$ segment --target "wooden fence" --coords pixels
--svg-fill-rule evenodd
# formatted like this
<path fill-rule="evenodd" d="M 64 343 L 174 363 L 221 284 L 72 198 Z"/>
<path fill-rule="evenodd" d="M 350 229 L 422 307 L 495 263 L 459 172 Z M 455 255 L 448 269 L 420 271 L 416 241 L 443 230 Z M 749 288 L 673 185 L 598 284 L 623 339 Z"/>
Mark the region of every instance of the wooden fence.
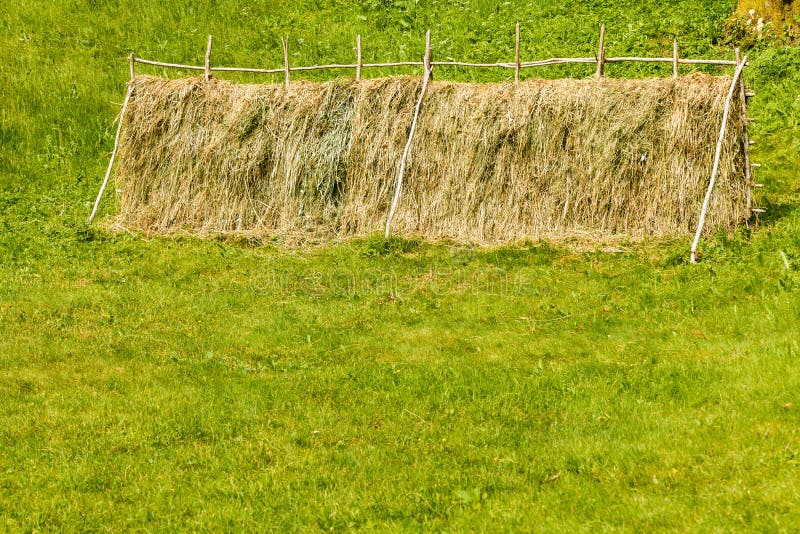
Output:
<path fill-rule="evenodd" d="M 626 62 L 671 63 L 673 79 L 679 77 L 679 65 L 711 65 L 736 67 L 725 103 L 724 112 L 708 187 L 702 206 L 698 225 L 691 247 L 690 262 L 696 263 L 697 251 L 717 173 L 723 138 L 726 132 L 730 108 L 738 90 L 743 107 L 742 111 L 746 117 L 746 99 L 756 95 L 746 90 L 743 71 L 747 63 L 747 57 L 741 58 L 737 48 L 735 60 L 715 59 L 693 59 L 680 57 L 677 39 L 673 39 L 673 53 L 671 57 L 606 57 L 605 39 L 606 33 L 605 24 L 600 27 L 598 50 L 593 57 L 550 58 L 532 61 L 520 61 L 520 23 L 516 22 L 514 61 L 507 62 L 483 63 L 456 61 L 433 61 L 430 30 L 425 33 L 425 51 L 420 61 L 407 61 L 376 63 L 363 63 L 362 36 L 358 35 L 356 39 L 356 62 L 351 64 L 334 64 L 303 66 L 291 66 L 289 58 L 289 36 L 281 38 L 284 63 L 282 67 L 272 68 L 255 68 L 215 66 L 211 65 L 213 37 L 208 35 L 204 66 L 163 62 L 139 58 L 132 53 L 128 56 L 131 80 L 136 76 L 136 64 L 148 65 L 187 70 L 202 71 L 206 80 L 210 80 L 214 72 L 235 72 L 265 74 L 284 73 L 284 85 L 289 88 L 292 72 L 332 69 L 354 69 L 356 81 L 361 79 L 363 69 L 418 66 L 423 68 L 423 85 L 416 104 L 408 138 L 401 161 L 391 208 L 386 221 L 385 236 L 390 236 L 391 224 L 401 193 L 406 162 L 420 111 L 433 68 L 451 66 L 477 68 L 491 68 L 514 69 L 514 82 L 519 83 L 521 69 L 563 64 L 596 64 L 595 76 L 599 79 L 605 76 L 605 64 Z M 744 141 L 745 174 L 748 187 L 747 196 L 747 208 L 754 213 L 764 213 L 764 208 L 751 208 L 752 197 L 751 188 L 764 186 L 752 183 L 752 170 L 761 166 L 750 162 L 749 146 L 753 144 L 745 130 Z M 120 115 L 114 147 L 106 174 L 89 220 L 90 225 L 94 218 L 111 172 L 117 150 L 122 121 L 132 89 L 130 85 Z"/>
<path fill-rule="evenodd" d="M 298 66 L 291 66 L 289 59 L 289 41 L 288 36 L 281 38 L 284 61 L 284 66 L 268 68 L 211 66 L 211 60 L 213 37 L 208 36 L 204 65 L 194 65 L 164 62 L 138 58 L 133 54 L 129 55 L 131 77 L 135 77 L 135 64 L 148 65 L 187 70 L 203 71 L 207 80 L 216 72 L 235 72 L 265 74 L 284 73 L 284 84 L 290 84 L 291 72 L 296 72 L 331 69 L 354 69 L 355 79 L 360 81 L 363 69 L 372 68 L 385 68 L 415 66 L 421 67 L 454 66 L 460 67 L 513 69 L 515 82 L 519 82 L 520 69 L 563 64 L 597 64 L 596 77 L 603 77 L 605 64 L 627 62 L 668 63 L 672 64 L 673 77 L 678 77 L 680 65 L 701 65 L 738 66 L 737 60 L 711 59 L 693 59 L 680 57 L 677 39 L 673 39 L 673 55 L 669 57 L 606 57 L 605 40 L 605 25 L 601 26 L 597 55 L 590 57 L 551 58 L 532 61 L 520 61 L 520 23 L 516 22 L 515 57 L 513 61 L 507 62 L 482 63 L 458 61 L 433 61 L 430 40 L 430 30 L 426 34 L 426 48 L 423 58 L 431 58 L 427 64 L 425 60 L 376 63 L 363 63 L 362 38 L 359 34 L 356 40 L 356 63 Z"/>

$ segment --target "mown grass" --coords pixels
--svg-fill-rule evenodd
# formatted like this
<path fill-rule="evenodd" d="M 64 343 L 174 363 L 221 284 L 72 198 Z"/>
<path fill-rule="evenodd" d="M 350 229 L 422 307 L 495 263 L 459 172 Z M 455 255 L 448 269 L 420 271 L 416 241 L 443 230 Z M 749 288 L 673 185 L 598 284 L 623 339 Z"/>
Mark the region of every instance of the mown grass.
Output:
<path fill-rule="evenodd" d="M 7 7 L 0 19 L 0 326 L 0 517 L 6 530 L 285 530 L 358 528 L 384 530 L 795 530 L 798 524 L 800 388 L 798 159 L 800 54 L 796 48 L 754 49 L 749 78 L 755 90 L 754 156 L 767 189 L 758 202 L 771 208 L 758 226 L 705 240 L 701 265 L 687 265 L 686 241 L 620 245 L 621 252 L 583 251 L 557 244 L 531 243 L 495 250 L 374 237 L 315 250 L 238 242 L 110 234 L 84 224 L 112 144 L 113 124 L 128 72 L 123 58 L 130 52 L 161 59 L 200 61 L 206 33 L 213 33 L 220 64 L 279 64 L 277 36 L 290 31 L 298 63 L 347 60 L 355 33 L 362 32 L 374 58 L 414 58 L 428 26 L 440 57 L 494 61 L 511 53 L 514 19 L 523 19 L 525 54 L 540 57 L 594 49 L 594 22 L 607 21 L 610 53 L 667 53 L 671 36 L 677 33 L 687 53 L 720 55 L 721 27 L 734 2 L 505 2 L 312 2 L 242 5 L 232 2 L 31 2 Z M 650 75 L 660 71 L 614 66 L 611 75 Z M 471 80 L 471 72 L 454 71 L 448 77 Z M 548 69 L 540 75 L 588 74 Z"/>

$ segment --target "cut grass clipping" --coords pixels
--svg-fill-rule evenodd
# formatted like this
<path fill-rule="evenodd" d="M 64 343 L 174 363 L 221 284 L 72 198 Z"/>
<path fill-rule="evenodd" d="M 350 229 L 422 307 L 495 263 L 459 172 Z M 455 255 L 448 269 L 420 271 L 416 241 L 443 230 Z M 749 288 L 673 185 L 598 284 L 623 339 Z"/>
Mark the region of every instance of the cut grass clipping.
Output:
<path fill-rule="evenodd" d="M 430 83 L 423 105 L 392 230 L 397 234 L 484 244 L 541 238 L 687 235 L 695 229 L 709 177 L 730 77 L 695 74 L 675 79 L 534 80 L 515 84 Z M 339 80 L 325 83 L 295 82 L 287 89 L 280 85 L 249 85 L 197 78 L 173 80 L 143 76 L 135 79 L 120 146 L 116 185 L 120 190 L 120 225 L 153 233 L 184 231 L 202 235 L 233 234 L 298 241 L 321 241 L 382 231 L 388 213 L 421 79 L 413 77 L 394 77 L 359 81 Z M 747 218 L 743 104 L 737 96 L 724 142 L 719 175 L 705 227 L 707 233 L 733 228 Z"/>

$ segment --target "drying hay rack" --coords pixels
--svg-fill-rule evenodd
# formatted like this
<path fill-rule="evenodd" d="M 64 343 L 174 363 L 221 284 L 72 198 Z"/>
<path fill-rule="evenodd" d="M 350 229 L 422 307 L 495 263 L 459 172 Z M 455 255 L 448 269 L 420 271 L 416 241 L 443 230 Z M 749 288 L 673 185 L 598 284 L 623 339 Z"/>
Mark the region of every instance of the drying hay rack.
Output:
<path fill-rule="evenodd" d="M 673 53 L 671 57 L 606 57 L 605 37 L 606 31 L 605 24 L 601 25 L 597 53 L 591 57 L 552 58 L 526 62 L 520 61 L 520 21 L 516 23 L 515 44 L 514 62 L 479 63 L 456 61 L 433 61 L 430 29 L 425 34 L 425 51 L 420 61 L 408 61 L 377 63 L 362 63 L 362 36 L 357 34 L 356 45 L 356 63 L 301 66 L 289 65 L 289 36 L 281 37 L 284 65 L 278 68 L 219 67 L 211 65 L 213 37 L 209 34 L 203 66 L 163 62 L 138 58 L 132 53 L 128 56 L 131 82 L 136 78 L 135 65 L 140 64 L 185 70 L 202 71 L 205 80 L 210 81 L 214 72 L 236 72 L 262 74 L 284 74 L 284 84 L 287 90 L 291 82 L 291 72 L 336 69 L 355 69 L 355 81 L 361 80 L 363 68 L 423 67 L 423 84 L 418 98 L 401 160 L 390 210 L 385 224 L 385 238 L 390 236 L 392 222 L 402 191 L 404 172 L 417 122 L 428 84 L 435 67 L 501 68 L 514 70 L 514 82 L 519 83 L 521 69 L 525 68 L 565 64 L 596 64 L 595 78 L 600 79 L 605 75 L 605 65 L 609 63 L 636 62 L 672 64 L 672 78 L 679 77 L 679 65 L 699 65 L 734 66 L 735 70 L 725 103 L 719 134 L 715 148 L 713 164 L 696 231 L 690 248 L 690 263 L 696 263 L 698 247 L 718 172 L 723 142 L 726 132 L 732 102 L 738 90 L 743 107 L 742 112 L 747 123 L 747 99 L 756 95 L 746 90 L 743 73 L 744 67 L 748 65 L 747 56 L 741 57 L 739 49 L 735 49 L 736 60 L 712 59 L 693 59 L 680 57 L 677 38 L 673 40 Z M 93 222 L 113 168 L 124 117 L 134 87 L 130 83 L 119 115 L 114 145 L 107 170 L 89 219 L 89 225 Z M 747 211 L 754 214 L 765 213 L 765 208 L 752 208 L 752 188 L 760 188 L 764 185 L 752 181 L 753 169 L 761 166 L 750 162 L 749 147 L 754 144 L 745 127 L 744 141 L 745 176 L 747 184 Z"/>

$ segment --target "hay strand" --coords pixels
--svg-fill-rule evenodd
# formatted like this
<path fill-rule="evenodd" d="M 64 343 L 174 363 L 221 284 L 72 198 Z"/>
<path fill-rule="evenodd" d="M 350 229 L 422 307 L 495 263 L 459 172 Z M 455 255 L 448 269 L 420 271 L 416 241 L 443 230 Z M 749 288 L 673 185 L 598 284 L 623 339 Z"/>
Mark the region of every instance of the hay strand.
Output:
<path fill-rule="evenodd" d="M 712 192 L 716 181 L 719 168 L 723 145 L 727 128 L 728 120 L 735 91 L 747 59 L 745 55 L 744 61 L 740 62 L 734 74 L 727 97 L 726 97 L 720 129 L 715 149 L 714 161 L 708 187 L 704 198 L 698 225 L 691 248 L 690 263 L 696 263 L 697 255 L 697 249 L 704 225 Z"/>

